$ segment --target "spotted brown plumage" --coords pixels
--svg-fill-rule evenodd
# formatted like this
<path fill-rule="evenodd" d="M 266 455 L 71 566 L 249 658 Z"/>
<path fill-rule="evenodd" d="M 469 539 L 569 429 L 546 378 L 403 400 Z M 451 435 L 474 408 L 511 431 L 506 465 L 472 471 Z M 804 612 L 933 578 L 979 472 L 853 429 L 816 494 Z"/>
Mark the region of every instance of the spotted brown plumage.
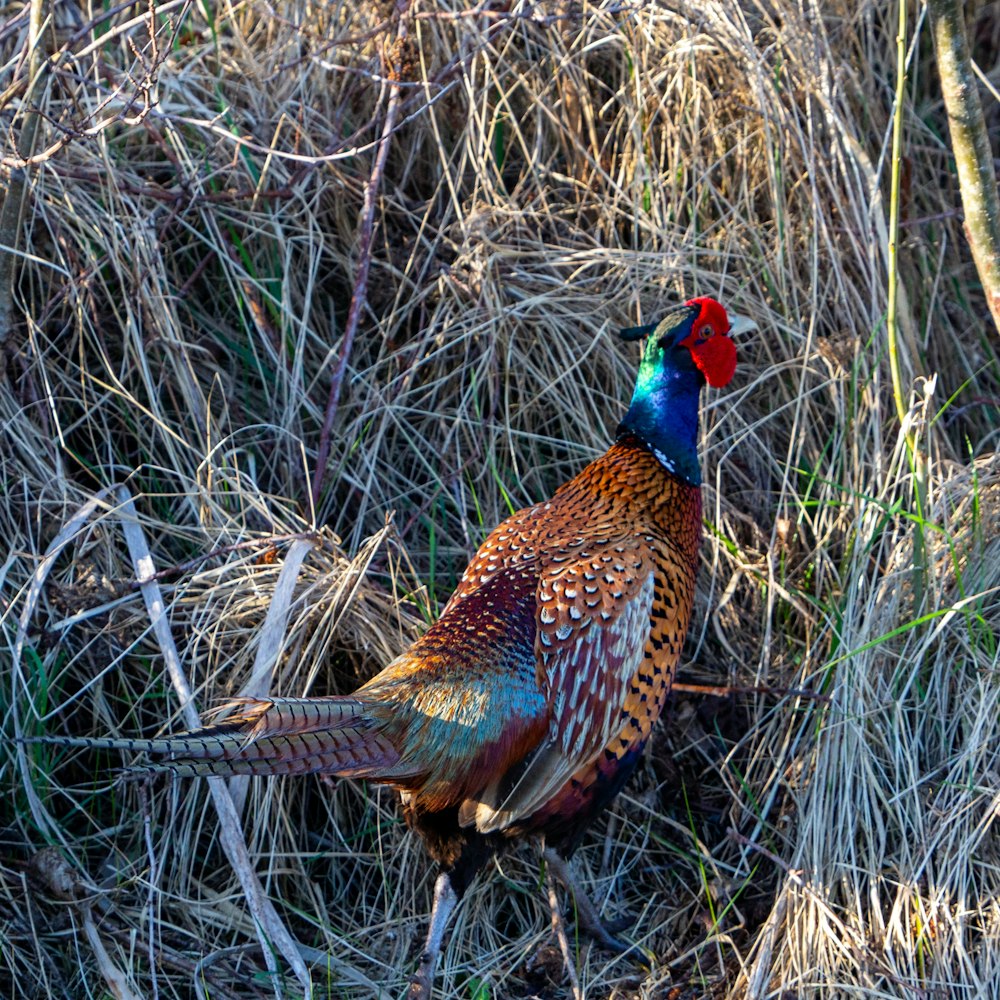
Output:
<path fill-rule="evenodd" d="M 483 862 L 508 839 L 536 834 L 569 857 L 589 821 L 614 797 L 635 766 L 668 695 L 691 615 L 701 526 L 700 473 L 697 454 L 698 404 L 702 384 L 725 385 L 734 372 L 735 354 L 724 309 L 711 299 L 696 299 L 675 309 L 659 324 L 626 331 L 626 337 L 648 336 L 632 400 L 613 446 L 545 501 L 515 513 L 495 528 L 473 557 L 440 617 L 408 650 L 350 696 L 248 700 L 233 705 L 227 718 L 196 731 L 152 740 L 57 740 L 66 743 L 144 751 L 160 758 L 151 766 L 185 775 L 325 773 L 386 783 L 400 792 L 407 820 L 441 866 L 428 941 L 408 995 L 427 998 L 448 915 Z"/>
<path fill-rule="evenodd" d="M 597 757 L 621 759 L 644 742 L 666 696 L 690 615 L 701 520 L 699 490 L 670 474 L 641 441 L 628 435 L 546 501 L 511 516 L 490 535 L 468 567 L 441 620 L 442 624 L 482 587 L 503 576 L 530 573 L 533 582 L 535 683 L 545 697 L 547 729 L 531 758 L 513 780 L 505 769 L 473 799 L 460 802 L 459 823 L 508 835 L 544 831 L 556 802 L 570 792 L 573 779 L 586 786 L 596 773 Z"/>

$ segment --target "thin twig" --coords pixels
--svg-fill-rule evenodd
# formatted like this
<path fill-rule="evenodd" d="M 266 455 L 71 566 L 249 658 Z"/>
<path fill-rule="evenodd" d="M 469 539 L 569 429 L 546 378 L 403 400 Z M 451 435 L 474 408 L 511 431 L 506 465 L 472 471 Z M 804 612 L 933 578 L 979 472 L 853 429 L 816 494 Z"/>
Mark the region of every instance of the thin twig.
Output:
<path fill-rule="evenodd" d="M 297 532 L 265 536 L 245 540 L 221 546 L 197 555 L 186 561 L 157 570 L 149 577 L 145 579 L 128 581 L 127 588 L 131 590 L 137 590 L 149 580 L 160 580 L 173 578 L 187 573 L 202 563 L 212 559 L 246 549 L 263 548 L 268 551 L 280 543 L 302 541 L 316 542 L 316 535 L 312 532 Z"/>
<path fill-rule="evenodd" d="M 371 258 L 377 197 L 389 147 L 389 139 L 393 132 L 399 107 L 401 90 L 399 78 L 401 73 L 402 53 L 407 33 L 408 0 L 397 0 L 396 9 L 398 25 L 395 43 L 382 49 L 383 72 L 392 80 L 384 123 L 370 177 L 365 189 L 361 216 L 357 273 L 337 361 L 333 373 L 320 436 L 312 490 L 313 511 L 318 507 L 330 451 L 330 435 L 338 406 L 344 375 L 361 315 L 367 300 L 367 287 Z M 387 60 L 392 64 L 386 69 Z"/>
<path fill-rule="evenodd" d="M 684 693 L 720 697 L 726 697 L 737 694 L 766 695 L 798 698 L 821 701 L 830 701 L 829 696 L 806 689 L 760 685 L 756 686 L 708 685 L 675 681 L 671 686 L 671 691 L 677 693 Z"/>

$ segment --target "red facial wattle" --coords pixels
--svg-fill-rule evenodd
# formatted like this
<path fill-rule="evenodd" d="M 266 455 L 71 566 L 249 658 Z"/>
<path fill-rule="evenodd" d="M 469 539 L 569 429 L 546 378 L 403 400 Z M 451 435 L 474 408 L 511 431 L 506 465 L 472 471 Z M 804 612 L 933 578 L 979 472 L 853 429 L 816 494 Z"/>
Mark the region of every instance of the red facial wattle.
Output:
<path fill-rule="evenodd" d="M 706 297 L 691 299 L 685 304 L 699 308 L 700 312 L 693 325 L 691 333 L 679 343 L 689 348 L 694 363 L 703 374 L 709 386 L 722 387 L 729 383 L 735 373 L 736 361 L 736 347 L 728 335 L 730 324 L 724 307 L 713 299 Z"/>

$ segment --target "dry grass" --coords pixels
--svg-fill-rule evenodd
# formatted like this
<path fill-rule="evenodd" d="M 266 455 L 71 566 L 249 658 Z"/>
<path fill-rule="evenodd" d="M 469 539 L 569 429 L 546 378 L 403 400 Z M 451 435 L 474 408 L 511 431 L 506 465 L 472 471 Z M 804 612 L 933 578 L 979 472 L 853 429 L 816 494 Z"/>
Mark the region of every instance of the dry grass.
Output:
<path fill-rule="evenodd" d="M 265 958 L 203 782 L 122 782 L 113 759 L 15 745 L 15 734 L 150 734 L 180 725 L 180 709 L 126 543 L 119 485 L 134 495 L 183 669 L 202 709 L 253 684 L 283 693 L 346 691 L 398 652 L 444 599 L 485 531 L 510 509 L 541 497 L 604 448 L 630 389 L 635 356 L 611 332 L 657 315 L 672 294 L 712 294 L 757 322 L 731 389 L 709 395 L 704 434 L 708 533 L 686 674 L 700 680 L 813 688 L 829 701 L 744 695 L 728 703 L 679 698 L 641 773 L 579 853 L 589 886 L 610 915 L 630 914 L 650 967 L 580 946 L 578 970 L 588 998 L 697 996 L 984 997 L 1000 991 L 1000 668 L 1000 465 L 995 457 L 1000 367 L 967 249 L 926 33 L 918 21 L 905 123 L 901 330 L 911 415 L 928 459 L 930 510 L 918 511 L 885 363 L 886 199 L 896 14 L 882 5 L 774 0 L 490 6 L 416 3 L 401 45 L 389 3 L 164 4 L 152 44 L 146 8 L 43 3 L 39 58 L 28 60 L 28 6 L 0 5 L 0 74 L 6 190 L 19 157 L 33 155 L 13 290 L 0 293 L 15 322 L 3 330 L 2 564 L 4 849 L 0 861 L 0 977 L 16 996 L 273 996 L 271 964 L 289 996 L 303 992 L 282 956 Z M 411 969 L 429 905 L 429 869 L 384 792 L 309 779 L 251 783 L 242 828 L 265 892 L 305 951 L 317 997 L 397 996 Z M 526 846 L 480 878 L 458 915 L 438 981 L 444 997 L 564 997 L 568 981 L 552 950 L 535 851 Z M 377 194 L 369 284 L 333 420 L 330 461 L 312 510 L 312 471 L 358 267 L 358 219 L 391 89 L 381 70 L 399 64 L 399 115 Z M 976 54 L 986 70 L 997 63 L 996 4 L 979 5 Z M 913 602 L 913 534 L 921 519 L 932 544 L 922 606 Z M 264 622 L 279 593 L 289 599 L 287 621 Z M 297 538 L 301 568 L 281 574 Z"/>

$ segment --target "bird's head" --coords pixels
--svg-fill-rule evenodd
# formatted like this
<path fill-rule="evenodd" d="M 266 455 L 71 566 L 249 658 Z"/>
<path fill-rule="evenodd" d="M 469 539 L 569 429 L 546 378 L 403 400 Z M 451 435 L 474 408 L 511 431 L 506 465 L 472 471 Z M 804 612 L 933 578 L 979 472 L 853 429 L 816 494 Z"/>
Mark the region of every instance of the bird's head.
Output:
<path fill-rule="evenodd" d="M 701 481 L 697 450 L 698 410 L 701 386 L 723 387 L 733 378 L 736 362 L 736 348 L 730 336 L 731 326 L 725 309 L 713 298 L 694 298 L 673 309 L 658 323 L 621 331 L 627 341 L 648 337 L 638 372 L 632 402 L 618 429 L 618 435 L 637 438 L 649 448 L 668 471 L 694 485 Z"/>
<path fill-rule="evenodd" d="M 730 324 L 725 308 L 713 298 L 699 297 L 673 309 L 659 322 L 622 331 L 622 337 L 628 341 L 649 337 L 639 371 L 637 389 L 644 383 L 651 387 L 675 373 L 688 372 L 698 375 L 699 383 L 717 387 L 724 387 L 733 377 L 736 364 L 736 348 L 730 336 Z"/>

